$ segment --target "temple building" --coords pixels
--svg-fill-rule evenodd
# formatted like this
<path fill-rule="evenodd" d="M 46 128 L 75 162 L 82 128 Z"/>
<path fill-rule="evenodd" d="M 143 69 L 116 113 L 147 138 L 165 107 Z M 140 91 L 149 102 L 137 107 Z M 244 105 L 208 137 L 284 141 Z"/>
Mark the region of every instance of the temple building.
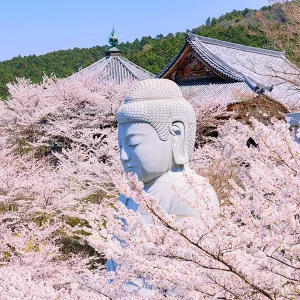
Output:
<path fill-rule="evenodd" d="M 116 34 L 114 27 L 108 39 L 111 46 L 105 54 L 105 57 L 69 77 L 70 78 L 86 77 L 90 77 L 96 80 L 102 80 L 103 78 L 114 81 L 118 83 L 121 83 L 126 80 L 140 80 L 154 78 L 155 75 L 146 70 L 123 57 L 122 52 L 116 47 L 118 44 L 118 38 Z"/>
<path fill-rule="evenodd" d="M 219 99 L 230 98 L 227 102 L 234 101 L 237 93 L 248 93 L 265 94 L 278 101 L 285 103 L 292 101 L 300 101 L 300 91 L 296 87 L 299 82 L 300 70 L 286 59 L 285 53 L 281 52 L 246 46 L 227 42 L 196 35 L 188 31 L 185 43 L 180 51 L 170 62 L 157 76 L 159 78 L 166 78 L 175 81 L 181 88 L 186 98 L 193 98 L 197 101 L 204 99 L 210 99 L 218 97 Z"/>

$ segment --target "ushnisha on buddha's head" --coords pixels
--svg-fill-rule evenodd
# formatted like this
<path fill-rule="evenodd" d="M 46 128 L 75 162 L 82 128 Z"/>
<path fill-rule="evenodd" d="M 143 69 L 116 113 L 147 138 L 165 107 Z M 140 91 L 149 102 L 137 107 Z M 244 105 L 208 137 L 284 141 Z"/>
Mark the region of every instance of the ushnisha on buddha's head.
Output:
<path fill-rule="evenodd" d="M 186 168 L 192 155 L 195 141 L 196 121 L 194 109 L 183 96 L 181 90 L 173 81 L 165 79 L 150 79 L 141 81 L 134 85 L 126 97 L 125 102 L 119 109 L 117 113 L 117 117 L 119 125 L 118 130 L 118 137 L 120 149 L 120 158 L 125 171 L 135 173 L 142 182 L 147 183 L 161 176 L 169 171 L 181 171 Z"/>

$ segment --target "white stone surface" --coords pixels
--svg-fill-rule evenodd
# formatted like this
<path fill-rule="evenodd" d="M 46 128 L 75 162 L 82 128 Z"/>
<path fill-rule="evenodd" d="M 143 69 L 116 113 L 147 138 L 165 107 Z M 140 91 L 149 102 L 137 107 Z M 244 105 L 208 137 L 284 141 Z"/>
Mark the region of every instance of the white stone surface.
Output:
<path fill-rule="evenodd" d="M 119 124 L 118 135 L 121 161 L 125 171 L 135 173 L 144 184 L 144 190 L 155 196 L 159 204 L 166 212 L 174 214 L 180 219 L 187 217 L 198 218 L 197 210 L 187 201 L 195 202 L 199 196 L 196 192 L 197 188 L 205 199 L 196 204 L 201 206 L 201 212 L 215 214 L 219 206 L 217 195 L 212 187 L 200 176 L 190 170 L 189 163 L 194 147 L 196 122 L 195 113 L 191 105 L 183 97 L 180 88 L 172 81 L 165 79 L 151 79 L 138 82 L 126 98 L 125 102 L 118 111 L 117 116 Z M 151 217 L 141 211 L 148 223 Z M 191 179 L 192 183 L 188 183 L 187 176 Z M 183 198 L 187 197 L 188 201 Z"/>

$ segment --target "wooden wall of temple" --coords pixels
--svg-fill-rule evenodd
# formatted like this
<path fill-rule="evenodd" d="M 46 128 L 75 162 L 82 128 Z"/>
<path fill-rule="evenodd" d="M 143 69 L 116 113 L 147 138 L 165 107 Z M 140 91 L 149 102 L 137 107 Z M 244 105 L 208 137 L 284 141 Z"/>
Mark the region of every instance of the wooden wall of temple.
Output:
<path fill-rule="evenodd" d="M 209 77 L 209 78 L 216 77 L 220 77 L 204 65 L 200 60 L 196 58 L 192 51 L 191 47 L 188 44 L 176 62 L 171 68 L 162 78 L 167 78 L 172 80 L 176 82 L 182 79 L 192 78 L 196 78 Z"/>

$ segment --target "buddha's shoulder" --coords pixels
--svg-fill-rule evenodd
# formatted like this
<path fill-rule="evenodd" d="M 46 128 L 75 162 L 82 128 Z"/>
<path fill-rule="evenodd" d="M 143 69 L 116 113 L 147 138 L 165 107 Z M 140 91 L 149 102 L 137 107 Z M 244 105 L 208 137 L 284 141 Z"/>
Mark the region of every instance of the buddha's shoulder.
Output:
<path fill-rule="evenodd" d="M 205 178 L 199 175 L 194 171 L 192 170 L 188 170 L 190 171 L 174 173 L 171 176 L 171 180 L 173 185 L 180 189 L 189 187 L 190 188 L 205 186 L 207 186 L 211 187 L 208 180 Z"/>
<path fill-rule="evenodd" d="M 193 202 L 197 201 L 204 202 L 210 206 L 219 206 L 219 203 L 217 195 L 214 189 L 206 178 L 202 177 L 192 170 L 190 170 L 179 175 L 179 174 L 175 176 L 176 178 L 174 183 L 173 181 L 173 185 L 178 193 L 178 195 L 183 195 L 189 198 Z"/>

